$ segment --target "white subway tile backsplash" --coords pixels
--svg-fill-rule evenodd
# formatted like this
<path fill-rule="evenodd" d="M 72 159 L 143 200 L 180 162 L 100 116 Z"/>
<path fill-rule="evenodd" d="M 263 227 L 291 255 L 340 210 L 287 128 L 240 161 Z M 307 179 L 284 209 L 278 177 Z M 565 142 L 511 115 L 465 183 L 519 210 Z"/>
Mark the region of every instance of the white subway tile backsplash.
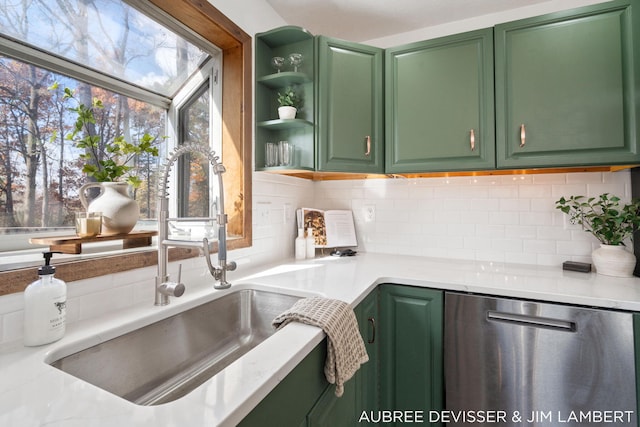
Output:
<path fill-rule="evenodd" d="M 573 184 L 581 184 L 579 185 L 588 184 L 599 184 L 603 182 L 603 174 L 595 172 L 575 172 L 577 173 L 566 174 L 566 183 L 570 185 Z"/>
<path fill-rule="evenodd" d="M 519 185 L 519 199 L 548 198 L 552 196 L 552 185 L 542 184 L 543 185 Z"/>
<path fill-rule="evenodd" d="M 518 198 L 518 187 L 513 183 L 509 183 L 507 184 L 497 184 L 489 189 L 489 197 L 494 199 L 507 198 Z"/>
<path fill-rule="evenodd" d="M 526 211 L 531 211 L 531 200 L 527 198 L 508 198 L 504 199 L 499 199 L 498 201 L 499 211 L 515 211 L 519 212 Z"/>
<path fill-rule="evenodd" d="M 535 184 L 555 184 L 560 183 L 565 184 L 567 181 L 568 174 L 537 174 L 532 176 L 532 182 Z"/>
<path fill-rule="evenodd" d="M 504 253 L 513 252 L 522 252 L 523 248 L 523 239 L 508 239 L 491 239 L 491 249 L 497 251 L 506 252 Z"/>
<path fill-rule="evenodd" d="M 520 224 L 520 214 L 517 212 L 501 212 L 496 211 L 496 212 L 491 214 L 489 220 L 490 224 L 512 225 L 516 225 Z"/>
<path fill-rule="evenodd" d="M 3 320 L 3 325 L 2 342 L 6 342 L 18 340 L 22 339 L 23 334 L 24 320 L 24 315 L 22 310 L 7 313 L 2 316 Z"/>
<path fill-rule="evenodd" d="M 476 236 L 487 240 L 488 241 L 493 238 L 503 238 L 506 234 L 506 226 L 501 224 L 494 225 L 490 224 L 481 226 L 480 225 L 476 226 Z"/>
<path fill-rule="evenodd" d="M 537 232 L 537 227 L 532 225 L 510 225 L 505 227 L 505 237 L 510 238 L 527 239 L 531 239 L 536 238 Z"/>
<path fill-rule="evenodd" d="M 555 200 L 554 201 L 559 199 L 562 197 L 568 198 L 569 196 L 576 195 L 580 195 L 587 196 L 587 184 L 567 184 L 559 185 L 555 184 L 557 185 L 552 185 L 552 193 L 551 197 Z"/>
<path fill-rule="evenodd" d="M 523 252 L 531 254 L 556 254 L 556 241 L 552 240 L 537 240 L 534 238 L 530 239 L 524 240 L 523 245 Z"/>
<path fill-rule="evenodd" d="M 561 174 L 546 174 L 383 180 L 357 180 L 341 182 L 353 190 L 364 189 L 365 200 L 352 202 L 352 206 L 371 205 L 377 208 L 375 223 L 382 227 L 370 224 L 358 230 L 360 241 L 366 241 L 366 251 L 416 253 L 416 244 L 423 255 L 547 265 L 559 265 L 569 259 L 590 262 L 591 246 L 597 243 L 591 235 L 568 223 L 568 217 L 555 208 L 555 201 L 564 196 L 583 194 L 596 195 L 607 192 L 628 198 L 630 193 L 630 172 L 602 172 Z M 315 205 L 324 208 L 326 203 L 336 201 L 323 196 L 328 189 L 335 188 L 335 182 L 317 182 Z M 411 239 L 406 233 L 410 229 Z"/>
<path fill-rule="evenodd" d="M 530 225 L 547 226 L 552 225 L 553 212 L 548 212 L 539 211 L 535 212 L 519 212 L 519 220 L 521 225 Z"/>
<path fill-rule="evenodd" d="M 556 241 L 557 249 L 557 254 L 561 255 L 578 256 L 589 256 L 593 249 L 590 241 L 583 241 L 577 240 L 579 241 Z"/>

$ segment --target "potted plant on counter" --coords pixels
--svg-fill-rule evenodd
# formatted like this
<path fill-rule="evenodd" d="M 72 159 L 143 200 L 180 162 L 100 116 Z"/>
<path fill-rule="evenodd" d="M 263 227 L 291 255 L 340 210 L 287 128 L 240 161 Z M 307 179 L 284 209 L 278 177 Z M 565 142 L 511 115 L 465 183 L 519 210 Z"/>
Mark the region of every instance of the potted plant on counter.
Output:
<path fill-rule="evenodd" d="M 84 160 L 83 172 L 95 181 L 83 185 L 79 192 L 80 201 L 87 212 L 100 212 L 102 216 L 102 234 L 125 234 L 130 232 L 135 226 L 139 216 L 139 205 L 129 194 L 129 186 L 137 188 L 142 182 L 136 173 L 136 168 L 132 163 L 135 157 L 144 154 L 155 157 L 160 154 L 156 143 L 157 138 L 145 133 L 137 143 L 130 143 L 122 136 L 118 136 L 107 142 L 94 129 L 97 111 L 104 108 L 102 101 L 94 96 L 91 106 L 87 106 L 78 100 L 71 89 L 65 87 L 63 99 L 74 101 L 77 106 L 68 108 L 77 116 L 71 131 L 65 138 L 73 142 L 75 147 L 84 151 L 78 156 Z M 98 188 L 99 195 L 89 202 L 85 192 L 90 188 Z M 55 90 L 59 86 L 55 83 L 48 89 Z"/>
<path fill-rule="evenodd" d="M 284 92 L 278 92 L 277 100 L 279 104 L 278 113 L 280 119 L 294 119 L 296 115 L 298 109 L 302 108 L 302 98 L 294 87 L 289 86 L 284 89 Z"/>
<path fill-rule="evenodd" d="M 627 250 L 624 241 L 632 237 L 635 228 L 640 227 L 640 200 L 635 200 L 628 204 L 622 205 L 619 197 L 605 193 L 597 197 L 572 196 L 567 199 L 563 197 L 556 201 L 556 208 L 569 215 L 571 224 L 580 224 L 585 231 L 592 233 L 600 243 L 600 247 L 592 252 L 592 257 L 597 273 L 610 276 L 623 277 L 631 277 L 636 263 L 635 255 Z"/>

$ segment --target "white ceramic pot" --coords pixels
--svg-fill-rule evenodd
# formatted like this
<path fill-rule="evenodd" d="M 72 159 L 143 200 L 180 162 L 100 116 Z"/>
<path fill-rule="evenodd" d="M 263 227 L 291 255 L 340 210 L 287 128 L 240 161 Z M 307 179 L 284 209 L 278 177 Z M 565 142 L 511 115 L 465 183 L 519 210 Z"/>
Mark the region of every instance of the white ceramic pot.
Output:
<path fill-rule="evenodd" d="M 601 244 L 601 247 L 592 252 L 592 259 L 598 274 L 617 277 L 631 277 L 635 268 L 636 258 L 634 254 L 628 251 L 624 245 L 611 245 Z"/>
<path fill-rule="evenodd" d="M 289 106 L 283 106 L 278 108 L 278 112 L 280 120 L 281 119 L 294 119 L 296 115 L 297 110 L 295 107 Z"/>
<path fill-rule="evenodd" d="M 80 200 L 82 204 L 87 212 L 101 212 L 102 216 L 102 227 L 101 234 L 106 235 L 129 233 L 135 226 L 139 217 L 139 207 L 136 201 L 129 196 L 129 185 L 125 182 L 100 182 L 96 183 L 89 183 L 82 186 L 80 190 Z M 86 199 L 86 190 L 93 187 L 101 189 L 99 195 L 90 202 Z"/>

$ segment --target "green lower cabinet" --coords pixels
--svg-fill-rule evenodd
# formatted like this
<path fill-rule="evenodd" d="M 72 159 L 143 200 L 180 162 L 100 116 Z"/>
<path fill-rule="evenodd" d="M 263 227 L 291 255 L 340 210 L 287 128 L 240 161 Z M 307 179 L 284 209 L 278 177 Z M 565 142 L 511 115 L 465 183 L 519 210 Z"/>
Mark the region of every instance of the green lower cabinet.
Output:
<path fill-rule="evenodd" d="M 326 340 L 322 341 L 239 425 L 243 427 L 340 427 L 384 425 L 395 425 L 382 422 L 393 411 L 406 411 L 423 414 L 423 424 L 428 424 L 428 412 L 441 410 L 443 398 L 443 292 L 430 289 L 384 284 L 372 291 L 355 309 L 361 334 L 365 343 L 369 359 L 345 385 L 344 394 L 340 397 L 335 396 L 335 386 L 327 382 L 324 376 L 324 365 L 326 354 Z M 397 424 L 411 424 L 405 421 Z"/>
<path fill-rule="evenodd" d="M 415 287 L 392 285 L 381 285 L 380 301 L 381 368 L 380 369 L 381 405 L 382 410 L 411 411 L 421 411 L 423 415 L 423 425 L 442 425 L 439 423 L 429 423 L 428 411 L 441 411 L 443 407 L 444 386 L 443 381 L 443 326 L 444 296 L 442 291 Z M 408 423 L 400 422 L 396 425 L 403 425 Z"/>
<path fill-rule="evenodd" d="M 324 375 L 324 367 L 327 343 L 325 339 L 249 414 L 242 421 L 238 426 L 247 427 L 300 427 L 311 426 L 324 427 L 329 426 L 334 427 L 360 425 L 367 426 L 366 422 L 358 423 L 362 411 L 378 410 L 378 355 L 375 325 L 378 307 L 378 292 L 376 288 L 354 309 L 370 360 L 357 371 L 353 378 L 346 382 L 343 395 L 339 398 L 335 394 L 335 385 L 328 383 Z"/>
<path fill-rule="evenodd" d="M 357 414 L 359 420 L 364 410 L 369 413 L 379 411 L 380 395 L 379 370 L 380 369 L 379 344 L 380 339 L 379 328 L 379 287 L 377 287 L 358 305 L 355 311 L 357 316 L 361 334 L 369 357 L 369 361 L 361 366 L 360 370 L 356 373 L 355 378 L 358 390 Z M 370 425 L 364 421 L 368 418 L 362 417 L 362 421 L 358 425 Z"/>
<path fill-rule="evenodd" d="M 307 427 L 351 427 L 357 423 L 356 409 L 357 399 L 357 386 L 355 381 L 351 380 L 345 383 L 344 394 L 340 397 L 335 396 L 335 386 L 330 385 L 320 397 L 316 404 L 308 415 L 307 422 Z"/>
<path fill-rule="evenodd" d="M 326 341 L 322 341 L 297 367 L 283 379 L 281 383 L 250 412 L 238 425 L 244 427 L 281 427 L 290 426 L 294 427 L 307 425 L 307 416 L 328 386 L 323 370 L 326 354 Z"/>

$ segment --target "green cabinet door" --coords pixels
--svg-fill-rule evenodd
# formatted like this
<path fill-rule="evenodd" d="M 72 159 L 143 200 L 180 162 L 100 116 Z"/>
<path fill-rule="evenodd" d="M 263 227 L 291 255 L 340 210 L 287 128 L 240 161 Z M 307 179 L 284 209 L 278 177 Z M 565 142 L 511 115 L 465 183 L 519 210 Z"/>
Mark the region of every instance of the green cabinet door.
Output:
<path fill-rule="evenodd" d="M 443 406 L 443 305 L 444 297 L 442 291 L 415 287 L 391 285 L 382 285 L 380 297 L 380 358 L 381 408 L 400 411 L 424 411 L 424 425 L 441 425 L 428 423 L 428 412 L 442 410 Z"/>
<path fill-rule="evenodd" d="M 369 357 L 369 361 L 361 366 L 360 370 L 356 373 L 355 378 L 359 392 L 356 412 L 359 417 L 366 410 L 369 414 L 379 410 L 379 349 L 378 345 L 379 339 L 379 333 L 377 329 L 379 327 L 378 300 L 379 288 L 375 288 L 355 309 L 361 334 Z M 359 424 L 368 425 L 364 421 Z"/>
<path fill-rule="evenodd" d="M 627 164 L 640 162 L 637 94 L 640 89 L 640 10 L 633 11 L 628 1 L 616 1 L 495 26 L 497 154 L 497 163 L 500 168 L 595 165 L 600 164 Z"/>
<path fill-rule="evenodd" d="M 320 36 L 317 40 L 317 113 L 316 130 L 317 170 L 322 171 L 381 173 L 384 167 L 383 152 L 383 49 Z"/>
<path fill-rule="evenodd" d="M 327 388 L 328 384 L 325 378 L 323 370 L 326 353 L 326 340 L 324 340 L 313 349 L 310 354 L 283 379 L 270 394 L 265 397 L 238 425 L 242 427 L 261 427 L 306 426 L 307 416 L 316 403 L 319 397 Z"/>
<path fill-rule="evenodd" d="M 350 427 L 356 425 L 376 425 L 367 421 L 370 417 L 366 414 L 361 421 L 361 416 L 364 410 L 369 414 L 373 411 L 377 411 L 379 407 L 379 391 L 378 350 L 376 324 L 378 313 L 378 289 L 376 288 L 354 309 L 356 315 L 360 332 L 363 338 L 369 359 L 354 375 L 354 377 L 345 383 L 345 390 L 343 396 L 339 398 L 335 396 L 335 386 L 331 385 L 325 391 L 309 414 L 308 419 L 308 427 L 324 427 L 328 426 L 337 427 Z"/>
<path fill-rule="evenodd" d="M 356 382 L 352 380 L 347 381 L 344 385 L 344 394 L 340 397 L 335 396 L 335 385 L 328 386 L 316 404 L 307 417 L 307 427 L 351 427 L 358 424 L 356 412 L 357 390 Z"/>
<path fill-rule="evenodd" d="M 493 58 L 493 32 L 490 28 L 389 49 L 385 52 L 386 146 L 386 173 L 398 173 L 490 169 L 495 167 Z"/>
<path fill-rule="evenodd" d="M 354 309 L 370 360 L 355 373 L 354 377 L 346 382 L 342 397 L 335 396 L 335 385 L 328 383 L 324 374 L 327 343 L 326 339 L 313 349 L 310 354 L 283 379 L 281 383 L 252 410 L 238 426 L 247 427 L 258 426 L 263 427 L 277 426 L 312 427 L 367 425 L 358 421 L 362 410 L 375 410 L 378 406 L 378 387 L 377 348 L 376 333 L 371 319 L 375 322 L 378 307 L 378 291 L 376 288 Z"/>

